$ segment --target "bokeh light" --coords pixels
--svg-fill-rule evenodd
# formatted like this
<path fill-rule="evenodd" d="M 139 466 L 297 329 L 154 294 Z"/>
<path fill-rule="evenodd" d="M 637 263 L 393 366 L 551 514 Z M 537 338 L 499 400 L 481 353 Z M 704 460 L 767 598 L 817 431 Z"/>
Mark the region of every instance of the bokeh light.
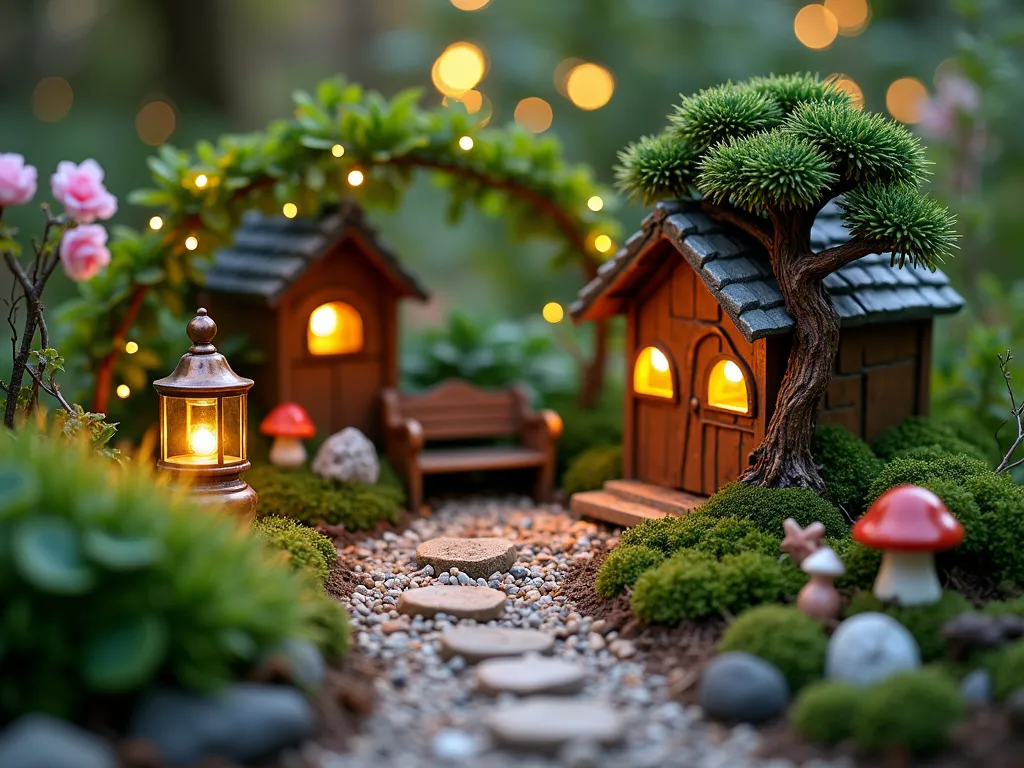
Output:
<path fill-rule="evenodd" d="M 553 120 L 553 113 L 550 104 L 543 99 L 536 97 L 529 97 L 522 100 L 517 104 L 514 114 L 515 122 L 524 129 L 532 133 L 541 133 L 550 128 Z"/>
<path fill-rule="evenodd" d="M 199 242 L 197 237 L 193 235 L 189 235 L 185 241 L 185 245 L 186 249 L 190 251 L 194 251 L 198 248 Z"/>
<path fill-rule="evenodd" d="M 285 217 L 291 219 L 295 218 L 298 214 L 298 208 L 296 204 L 290 202 L 283 204 L 282 212 Z"/>
<path fill-rule="evenodd" d="M 606 253 L 612 248 L 612 240 L 608 235 L 604 234 L 597 235 L 594 240 L 594 248 L 601 253 Z"/>
<path fill-rule="evenodd" d="M 851 78 L 845 75 L 835 75 L 833 81 L 834 85 L 839 89 L 849 94 L 855 107 L 862 110 L 864 103 L 864 95 L 860 86 Z"/>
<path fill-rule="evenodd" d="M 468 11 L 475 11 L 483 8 L 489 4 L 490 0 L 451 0 L 453 6 L 459 10 Z"/>
<path fill-rule="evenodd" d="M 614 92 L 615 84 L 614 79 L 607 69 L 599 65 L 591 63 L 584 63 L 573 68 L 568 75 L 565 86 L 568 97 L 574 105 L 583 110 L 596 110 L 606 105 L 610 100 Z"/>
<path fill-rule="evenodd" d="M 448 47 L 435 61 L 431 74 L 434 85 L 445 96 L 458 97 L 474 88 L 482 79 L 486 72 L 486 59 L 481 49 L 467 42 L 459 42 Z"/>
<path fill-rule="evenodd" d="M 870 6 L 867 0 L 824 0 L 824 7 L 835 16 L 838 26 L 838 34 L 846 36 L 855 36 L 861 34 L 868 26 L 871 14 Z"/>
<path fill-rule="evenodd" d="M 195 186 L 199 189 L 203 189 L 207 186 L 209 182 L 209 178 L 206 174 L 200 173 L 195 178 L 194 182 Z"/>
<path fill-rule="evenodd" d="M 564 97 L 569 98 L 567 87 L 568 78 L 571 72 L 579 66 L 587 62 L 583 59 L 572 57 L 559 62 L 554 71 L 554 85 L 559 94 Z"/>
<path fill-rule="evenodd" d="M 176 126 L 176 116 L 173 107 L 165 101 L 156 100 L 144 105 L 137 114 L 135 123 L 137 133 L 142 142 L 150 146 L 159 146 L 165 143 L 172 135 Z"/>
<path fill-rule="evenodd" d="M 594 196 L 590 197 L 587 203 L 588 208 L 592 211 L 597 212 L 602 210 L 604 206 L 604 202 L 601 196 Z"/>
<path fill-rule="evenodd" d="M 823 5 L 817 4 L 803 6 L 797 14 L 794 21 L 794 31 L 797 38 L 806 47 L 817 50 L 824 49 L 831 45 L 838 34 L 839 24 L 834 13 Z"/>
<path fill-rule="evenodd" d="M 459 147 L 465 151 L 471 150 L 474 146 L 474 141 L 472 137 L 468 136 L 462 136 L 459 140 Z"/>
<path fill-rule="evenodd" d="M 130 355 L 134 354 L 138 352 L 139 346 L 135 341 L 128 341 L 125 346 L 125 352 Z"/>
<path fill-rule="evenodd" d="M 73 91 L 69 82 L 62 77 L 47 77 L 40 80 L 34 90 L 32 100 L 34 116 L 44 122 L 56 122 L 67 116 L 73 104 Z"/>
<path fill-rule="evenodd" d="M 363 172 L 358 169 L 352 169 L 347 176 L 347 181 L 351 186 L 356 187 L 362 185 L 365 179 Z"/>
<path fill-rule="evenodd" d="M 149 221 L 149 228 L 155 231 L 159 230 L 163 227 L 164 223 L 163 219 L 159 216 L 153 216 Z"/>
<path fill-rule="evenodd" d="M 897 120 L 904 123 L 917 123 L 921 118 L 921 109 L 928 96 L 927 87 L 919 79 L 911 77 L 904 77 L 896 80 L 888 87 L 886 94 L 886 106 L 891 115 Z"/>
<path fill-rule="evenodd" d="M 343 156 L 345 152 L 345 150 L 343 146 L 339 144 L 335 144 L 331 150 L 333 156 L 339 158 Z"/>
<path fill-rule="evenodd" d="M 121 384 L 117 386 L 116 391 L 117 396 L 121 399 L 127 399 L 131 394 L 131 389 L 125 384 Z"/>
<path fill-rule="evenodd" d="M 542 308 L 542 317 L 548 322 L 554 324 L 560 322 L 564 317 L 564 311 L 562 306 L 556 302 L 549 302 Z"/>

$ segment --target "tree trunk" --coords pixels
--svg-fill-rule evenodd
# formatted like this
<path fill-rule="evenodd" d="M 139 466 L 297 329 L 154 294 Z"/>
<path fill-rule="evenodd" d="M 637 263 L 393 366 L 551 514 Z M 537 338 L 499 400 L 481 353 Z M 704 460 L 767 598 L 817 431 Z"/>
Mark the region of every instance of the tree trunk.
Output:
<path fill-rule="evenodd" d="M 601 319 L 594 322 L 595 333 L 593 357 L 583 367 L 579 402 L 581 407 L 588 410 L 597 406 L 603 393 L 606 367 L 609 330 L 608 319 Z"/>
<path fill-rule="evenodd" d="M 34 336 L 37 329 L 37 314 L 30 300 L 20 348 L 13 361 L 11 377 L 8 387 L 4 416 L 4 426 L 8 429 L 14 429 L 17 407 L 17 402 L 30 353 Z"/>
<path fill-rule="evenodd" d="M 752 465 L 741 478 L 748 484 L 775 487 L 807 487 L 823 495 L 827 490 L 812 456 L 810 448 L 821 399 L 827 390 L 839 344 L 839 318 L 820 278 L 811 277 L 807 269 L 814 257 L 797 221 L 791 231 L 777 240 L 773 251 L 772 265 L 789 313 L 794 320 L 793 343 L 773 414 L 764 439 L 752 456 Z"/>

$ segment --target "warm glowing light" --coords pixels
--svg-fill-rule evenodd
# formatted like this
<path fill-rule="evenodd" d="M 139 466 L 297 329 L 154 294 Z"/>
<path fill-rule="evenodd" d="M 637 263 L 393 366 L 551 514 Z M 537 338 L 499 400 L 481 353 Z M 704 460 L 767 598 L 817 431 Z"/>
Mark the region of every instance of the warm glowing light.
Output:
<path fill-rule="evenodd" d="M 291 219 L 295 218 L 298 214 L 298 208 L 296 204 L 289 202 L 290 203 L 285 203 L 282 209 L 282 212 L 285 217 Z"/>
<path fill-rule="evenodd" d="M 583 59 L 572 57 L 561 61 L 556 67 L 554 71 L 554 85 L 559 94 L 567 98 L 569 97 L 567 89 L 567 85 L 569 74 L 579 66 L 586 63 Z"/>
<path fill-rule="evenodd" d="M 210 428 L 203 426 L 194 426 L 189 436 L 189 450 L 194 454 L 205 456 L 211 456 L 217 453 L 217 438 L 214 432 Z"/>
<path fill-rule="evenodd" d="M 56 122 L 67 116 L 73 104 L 73 90 L 68 81 L 60 77 L 47 77 L 40 80 L 34 89 L 32 98 L 33 112 L 38 119 L 45 122 Z"/>
<path fill-rule="evenodd" d="M 522 100 L 517 104 L 514 114 L 515 122 L 524 129 L 532 133 L 541 133 L 545 131 L 551 126 L 553 118 L 552 108 L 548 102 L 538 97 L 529 97 Z"/>
<path fill-rule="evenodd" d="M 339 158 L 345 154 L 345 150 L 343 146 L 339 144 L 335 144 L 331 150 L 333 156 Z"/>
<path fill-rule="evenodd" d="M 839 75 L 833 81 L 835 87 L 849 94 L 855 107 L 859 109 L 863 109 L 864 99 L 863 92 L 859 85 L 852 79 L 844 75 Z"/>
<path fill-rule="evenodd" d="M 365 179 L 363 172 L 357 169 L 352 169 L 349 173 L 347 177 L 348 182 L 351 186 L 356 187 L 362 185 Z"/>
<path fill-rule="evenodd" d="M 861 34 L 867 27 L 870 20 L 871 11 L 867 0 L 824 0 L 823 6 L 833 13 L 837 21 L 839 34 L 846 36 L 855 36 Z"/>
<path fill-rule="evenodd" d="M 707 405 L 712 407 L 739 413 L 747 413 L 749 409 L 747 390 L 742 370 L 737 363 L 731 360 L 719 360 L 711 370 L 708 381 Z"/>
<path fill-rule="evenodd" d="M 159 216 L 153 216 L 149 221 L 149 226 L 153 231 L 159 230 L 163 227 L 164 223 L 163 219 Z"/>
<path fill-rule="evenodd" d="M 602 210 L 604 206 L 604 200 L 599 196 L 593 196 L 589 198 L 587 204 L 588 208 L 592 211 L 597 212 Z"/>
<path fill-rule="evenodd" d="M 357 310 L 347 303 L 341 302 L 332 302 L 318 307 L 310 314 L 307 332 L 307 346 L 311 354 L 322 355 L 347 354 L 357 352 L 363 347 L 363 321 Z"/>
<path fill-rule="evenodd" d="M 448 47 L 435 61 L 431 74 L 434 85 L 445 96 L 458 97 L 472 89 L 481 81 L 486 72 L 486 59 L 481 49 L 467 42 L 459 42 Z"/>
<path fill-rule="evenodd" d="M 568 97 L 576 107 L 586 110 L 595 110 L 601 108 L 609 102 L 613 95 L 615 86 L 614 79 L 607 69 L 599 65 L 591 63 L 584 63 L 573 68 L 568 75 L 565 86 Z"/>
<path fill-rule="evenodd" d="M 115 390 L 117 395 L 121 399 L 127 399 L 131 395 L 131 391 L 130 387 L 124 384 L 119 384 Z"/>
<path fill-rule="evenodd" d="M 189 235 L 185 241 L 185 245 L 186 249 L 190 251 L 194 251 L 198 248 L 199 242 L 197 237 L 193 235 Z"/>
<path fill-rule="evenodd" d="M 835 39 L 839 31 L 839 24 L 834 13 L 823 5 L 817 4 L 811 4 L 803 7 L 797 14 L 794 21 L 794 31 L 797 38 L 802 44 L 809 48 L 818 50 L 828 48 Z"/>
<path fill-rule="evenodd" d="M 462 136 L 459 140 L 459 145 L 462 150 L 468 151 L 472 149 L 474 145 L 474 140 L 469 136 Z"/>
<path fill-rule="evenodd" d="M 209 183 L 209 179 L 206 174 L 200 173 L 195 178 L 194 184 L 197 188 L 202 189 L 206 187 Z"/>
<path fill-rule="evenodd" d="M 139 349 L 139 345 L 134 341 L 128 341 L 125 346 L 125 352 L 130 355 L 135 354 Z"/>
<path fill-rule="evenodd" d="M 921 118 L 921 109 L 928 96 L 927 87 L 918 79 L 911 77 L 904 77 L 896 80 L 888 88 L 886 94 L 886 107 L 895 119 L 905 123 L 917 123 Z"/>
<path fill-rule="evenodd" d="M 639 394 L 662 398 L 671 399 L 675 397 L 673 378 L 670 361 L 663 351 L 652 345 L 643 349 L 638 356 L 634 367 L 633 382 L 634 391 Z"/>
<path fill-rule="evenodd" d="M 458 9 L 465 11 L 473 11 L 481 9 L 488 5 L 491 0 L 451 0 L 452 4 Z"/>
<path fill-rule="evenodd" d="M 542 317 L 548 322 L 554 324 L 560 322 L 564 317 L 564 309 L 558 302 L 550 302 L 545 304 L 542 310 Z"/>
<path fill-rule="evenodd" d="M 463 104 L 469 114 L 474 114 L 480 111 L 484 103 L 484 96 L 480 91 L 474 90 L 469 90 L 461 96 L 460 100 Z"/>
<path fill-rule="evenodd" d="M 141 108 L 137 114 L 135 123 L 137 133 L 142 142 L 150 146 L 159 146 L 165 143 L 174 132 L 176 125 L 176 115 L 172 106 L 165 101 L 152 101 Z"/>
<path fill-rule="evenodd" d="M 319 307 L 312 313 L 309 324 L 310 330 L 314 335 L 322 337 L 328 336 L 335 332 L 338 325 L 338 317 L 337 312 L 333 305 L 328 304 Z"/>
<path fill-rule="evenodd" d="M 611 249 L 612 245 L 611 238 L 607 235 L 602 234 L 597 236 L 594 241 L 594 246 L 597 251 L 601 253 L 606 253 Z"/>

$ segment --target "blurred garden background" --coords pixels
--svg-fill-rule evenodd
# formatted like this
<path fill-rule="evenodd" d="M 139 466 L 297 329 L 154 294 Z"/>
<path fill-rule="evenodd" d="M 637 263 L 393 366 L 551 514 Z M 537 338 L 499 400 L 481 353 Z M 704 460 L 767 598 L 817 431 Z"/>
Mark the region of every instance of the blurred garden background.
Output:
<path fill-rule="evenodd" d="M 808 71 L 837 76 L 867 107 L 916 126 L 936 164 L 931 191 L 957 212 L 963 237 L 960 257 L 947 268 L 970 310 L 939 323 L 934 394 L 937 411 L 992 432 L 1009 409 L 995 354 L 1014 347 L 1024 361 L 1024 271 L 1022 263 L 1024 183 L 1024 10 L 1018 0 L 726 0 L 556 0 L 130 0 L 5 0 L 0 6 L 0 151 L 22 153 L 47 177 L 60 159 L 96 158 L 107 171 L 107 186 L 122 202 L 115 222 L 143 228 L 152 212 L 127 204 L 127 194 L 150 181 L 145 159 L 164 141 L 183 147 L 224 133 L 255 130 L 292 111 L 291 93 L 337 73 L 388 95 L 413 85 L 425 88 L 427 105 L 456 104 L 495 126 L 515 122 L 528 132 L 557 136 L 571 162 L 584 163 L 611 189 L 617 150 L 641 135 L 658 130 L 680 93 L 769 72 Z M 429 306 L 406 311 L 403 355 L 408 382 L 422 385 L 452 373 L 492 385 L 525 373 L 544 403 L 569 410 L 578 385 L 576 360 L 590 345 L 589 328 L 575 329 L 564 314 L 584 279 L 578 267 L 553 264 L 556 243 L 512 241 L 503 223 L 470 210 L 458 223 L 449 222 L 446 201 L 424 177 L 394 212 L 370 212 L 386 239 L 434 294 Z M 127 355 L 119 365 L 112 421 L 156 405 L 144 373 Z M 637 226 L 645 211 L 609 196 L 590 201 L 618 218 L 620 228 L 597 247 L 608 254 Z M 613 353 L 605 408 L 593 423 L 608 443 L 616 440 L 622 360 Z M 161 375 L 186 348 L 182 322 L 169 322 L 166 340 L 133 354 L 158 355 Z M 76 287 L 60 274 L 46 296 L 51 309 L 77 292 Z M 12 211 L 12 220 L 33 232 L 37 213 L 29 207 Z M 69 369 L 66 388 L 89 388 L 82 372 Z"/>

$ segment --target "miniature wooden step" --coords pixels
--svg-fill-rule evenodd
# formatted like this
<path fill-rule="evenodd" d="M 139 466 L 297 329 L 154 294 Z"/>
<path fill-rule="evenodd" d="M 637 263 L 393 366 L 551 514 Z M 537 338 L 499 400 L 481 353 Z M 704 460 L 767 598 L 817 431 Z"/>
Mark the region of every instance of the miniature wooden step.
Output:
<path fill-rule="evenodd" d="M 631 527 L 650 519 L 658 519 L 668 515 L 665 511 L 646 505 L 627 500 L 606 491 L 588 491 L 574 494 L 570 500 L 570 508 L 581 515 L 622 527 Z"/>
<path fill-rule="evenodd" d="M 686 514 L 708 499 L 704 496 L 700 496 L 655 485 L 636 480 L 613 480 L 605 482 L 604 487 L 605 491 L 625 500 L 655 508 L 669 514 L 678 515 Z"/>

